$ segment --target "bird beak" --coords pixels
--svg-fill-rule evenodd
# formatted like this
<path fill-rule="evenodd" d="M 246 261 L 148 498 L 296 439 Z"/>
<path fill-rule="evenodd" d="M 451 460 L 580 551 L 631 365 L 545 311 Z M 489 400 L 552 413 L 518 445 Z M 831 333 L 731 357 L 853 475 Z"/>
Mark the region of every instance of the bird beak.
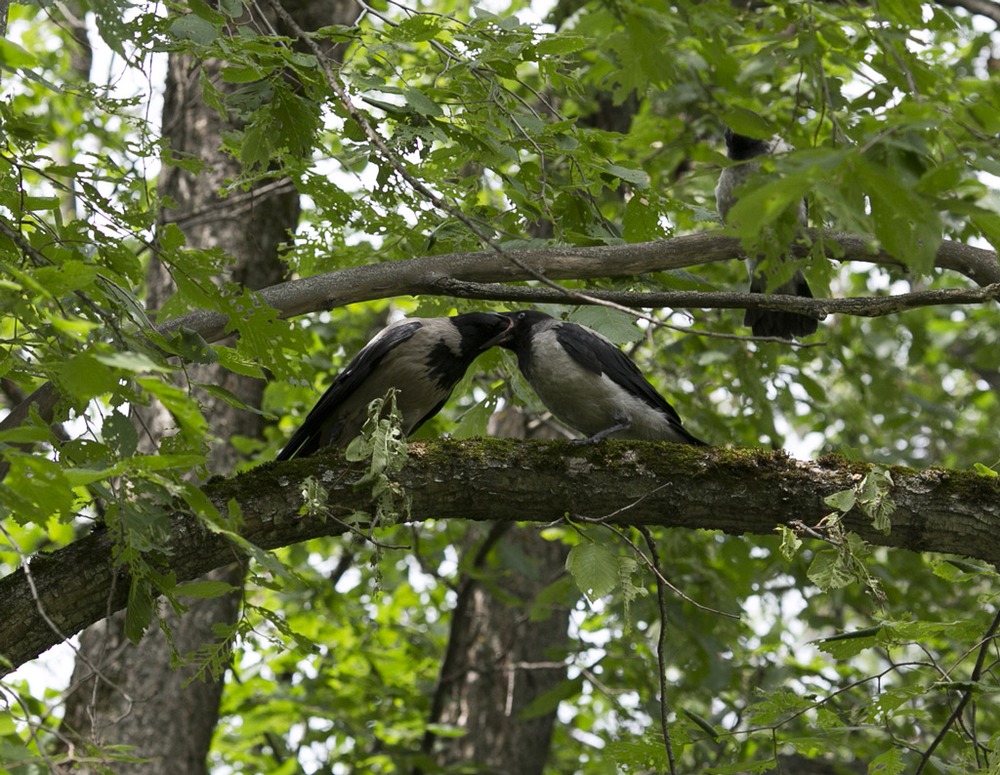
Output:
<path fill-rule="evenodd" d="M 494 346 L 503 344 L 510 341 L 512 338 L 512 332 L 514 325 L 514 320 L 511 318 L 507 318 L 507 326 L 501 333 L 486 341 L 480 348 L 482 352 Z"/>

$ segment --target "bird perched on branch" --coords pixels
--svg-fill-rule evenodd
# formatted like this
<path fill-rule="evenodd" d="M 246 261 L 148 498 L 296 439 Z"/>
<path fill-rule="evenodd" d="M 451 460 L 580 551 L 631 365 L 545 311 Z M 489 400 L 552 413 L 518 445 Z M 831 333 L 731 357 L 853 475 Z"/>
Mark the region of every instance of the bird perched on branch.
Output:
<path fill-rule="evenodd" d="M 508 334 L 513 324 L 510 318 L 499 314 L 474 312 L 449 317 L 400 320 L 388 326 L 367 343 L 335 379 L 276 458 L 282 460 L 310 455 L 323 446 L 346 447 L 360 432 L 367 419 L 369 402 L 384 396 L 390 388 L 397 388 L 396 404 L 403 418 L 402 433 L 409 435 L 440 410 L 475 358 Z"/>
<path fill-rule="evenodd" d="M 504 312 L 513 322 L 513 328 L 498 343 L 516 354 L 520 370 L 543 403 L 556 418 L 587 437 L 583 442 L 596 442 L 609 437 L 622 439 L 657 440 L 703 446 L 707 445 L 684 429 L 676 411 L 643 376 L 633 361 L 606 337 L 584 326 L 559 320 L 539 311 Z"/>
<path fill-rule="evenodd" d="M 723 168 L 715 191 L 717 207 L 721 219 L 725 224 L 730 209 L 737 202 L 736 190 L 760 170 L 760 163 L 752 160 L 763 156 L 790 151 L 792 147 L 776 136 L 768 140 L 756 139 L 735 133 L 727 129 L 725 135 L 728 156 L 732 161 L 741 163 Z M 783 337 L 806 336 L 816 332 L 818 323 L 816 319 L 805 315 L 790 312 L 748 309 L 745 314 L 744 325 L 751 327 L 754 335 Z M 774 289 L 775 293 L 795 295 L 810 298 L 812 294 L 806 279 L 801 271 L 797 270 L 791 279 Z M 761 258 L 755 257 L 746 260 L 750 278 L 750 293 L 762 293 L 766 292 L 766 277 L 757 271 Z M 796 214 L 803 229 L 807 224 L 806 205 L 802 200 Z"/>

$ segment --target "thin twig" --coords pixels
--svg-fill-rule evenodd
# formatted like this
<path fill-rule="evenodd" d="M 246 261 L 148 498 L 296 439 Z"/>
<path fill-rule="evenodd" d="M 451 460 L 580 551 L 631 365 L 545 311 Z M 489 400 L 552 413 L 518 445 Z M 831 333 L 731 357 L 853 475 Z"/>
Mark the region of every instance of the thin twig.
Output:
<path fill-rule="evenodd" d="M 603 300 L 573 289 L 565 288 L 536 269 L 526 264 L 478 227 L 476 223 L 459 208 L 437 193 L 409 171 L 403 159 L 391 149 L 353 102 L 350 96 L 333 71 L 328 58 L 312 37 L 305 32 L 277 0 L 267 0 L 277 14 L 310 50 L 316 58 L 331 89 L 341 105 L 350 117 L 362 130 L 366 138 L 408 185 L 436 208 L 464 224 L 469 231 L 493 251 L 537 281 L 560 293 L 563 299 L 615 309 L 644 318 L 653 326 L 661 325 L 655 318 L 642 314 L 611 301 Z"/>
<path fill-rule="evenodd" d="M 928 290 L 884 296 L 828 298 L 807 298 L 785 294 L 766 294 L 739 292 L 670 291 L 648 292 L 591 290 L 587 296 L 604 301 L 611 301 L 634 312 L 634 308 L 667 307 L 677 309 L 755 309 L 801 313 L 821 321 L 831 314 L 846 314 L 862 317 L 879 317 L 931 306 L 986 303 L 1000 300 L 1000 282 L 980 287 Z M 435 283 L 450 295 L 465 298 L 512 302 L 539 303 L 557 303 L 565 300 L 563 294 L 555 293 L 549 289 L 530 286 L 513 286 L 500 283 L 478 283 L 442 278 Z"/>
<path fill-rule="evenodd" d="M 1000 625 L 1000 609 L 998 609 L 986 633 L 983 638 L 978 657 L 969 681 L 970 685 L 965 691 L 949 717 L 927 749 L 921 756 L 920 761 L 913 775 L 920 775 L 928 764 L 933 753 L 942 741 L 950 728 L 959 718 L 975 693 L 975 685 L 981 677 L 984 663 L 991 644 Z"/>
<path fill-rule="evenodd" d="M 95 680 L 95 687 L 100 680 L 121 694 L 125 701 L 126 705 L 130 710 L 133 703 L 132 696 L 116 682 L 109 679 L 103 672 L 100 667 L 78 648 L 47 613 L 41 599 L 30 566 L 29 558 L 24 552 L 4 526 L 0 523 L 0 532 L 13 550 L 19 557 L 20 565 L 33 600 L 40 617 L 58 638 L 59 642 L 67 644 L 73 652 L 76 660 L 85 665 L 91 670 Z"/>
<path fill-rule="evenodd" d="M 627 542 L 656 577 L 658 582 L 664 585 L 682 599 L 700 610 L 737 620 L 740 618 L 738 614 L 734 614 L 719 610 L 698 602 L 690 597 L 669 581 L 652 558 L 648 557 L 628 535 L 615 525 L 606 523 L 604 518 L 587 518 L 574 515 L 574 519 L 585 522 L 594 522 L 599 523 L 616 534 Z M 619 514 L 635 505 L 634 503 L 616 512 Z"/>
<path fill-rule="evenodd" d="M 666 656 L 668 615 L 665 585 L 660 582 L 660 574 L 656 573 L 657 600 L 660 616 L 660 626 L 657 644 L 657 659 L 660 694 L 660 722 L 669 768 L 670 775 L 676 775 L 676 762 L 670 738 L 669 725 L 669 707 L 666 668 Z M 645 525 L 638 528 L 645 539 L 654 567 L 659 568 L 659 561 L 656 546 L 650 531 Z"/>

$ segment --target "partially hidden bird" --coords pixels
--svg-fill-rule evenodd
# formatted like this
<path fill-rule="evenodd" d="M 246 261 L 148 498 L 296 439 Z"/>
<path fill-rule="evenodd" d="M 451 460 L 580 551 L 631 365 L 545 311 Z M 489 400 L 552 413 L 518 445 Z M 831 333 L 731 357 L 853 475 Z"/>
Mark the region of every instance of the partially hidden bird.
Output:
<path fill-rule="evenodd" d="M 775 135 L 769 140 L 757 139 L 735 133 L 727 128 L 725 136 L 728 157 L 737 164 L 725 167 L 721 172 L 715 192 L 718 213 L 723 222 L 727 222 L 729 211 L 737 201 L 737 190 L 760 170 L 760 163 L 753 160 L 763 156 L 791 151 L 792 147 Z M 747 309 L 743 324 L 750 327 L 756 336 L 773 336 L 785 338 L 806 336 L 815 333 L 818 323 L 813 317 L 791 312 Z M 811 298 L 812 293 L 804 275 L 797 269 L 792 278 L 776 288 L 772 292 Z M 745 259 L 750 277 L 750 293 L 762 293 L 766 291 L 766 277 L 758 272 L 759 256 Z M 800 225 L 804 228 L 807 224 L 807 214 L 805 202 L 799 204 L 797 215 Z"/>
<path fill-rule="evenodd" d="M 483 352 L 508 334 L 513 325 L 510 318 L 498 313 L 473 312 L 447 317 L 402 319 L 387 326 L 368 342 L 336 377 L 275 459 L 283 460 L 310 455 L 325 446 L 344 448 L 360 433 L 368 415 L 368 407 L 371 402 L 386 395 L 390 388 L 397 388 L 396 404 L 402 416 L 402 431 L 407 437 L 440 410 L 473 361 Z"/>
<path fill-rule="evenodd" d="M 597 442 L 606 438 L 667 441 L 702 446 L 708 445 L 684 429 L 678 413 L 645 378 L 636 365 L 622 350 L 604 336 L 583 325 L 558 320 L 540 311 L 526 310 L 505 313 L 513 322 L 513 328 L 497 343 L 515 353 L 520 370 L 541 401 L 558 420 L 587 437 L 578 443 Z"/>

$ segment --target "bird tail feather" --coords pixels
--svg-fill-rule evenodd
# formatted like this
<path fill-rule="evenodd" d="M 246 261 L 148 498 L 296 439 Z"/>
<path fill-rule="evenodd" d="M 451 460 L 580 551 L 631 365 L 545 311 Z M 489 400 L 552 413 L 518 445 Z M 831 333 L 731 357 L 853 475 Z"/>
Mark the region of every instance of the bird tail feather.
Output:
<path fill-rule="evenodd" d="M 790 338 L 794 336 L 803 337 L 815 333 L 818 327 L 818 322 L 815 318 L 797 313 L 771 310 L 749 310 L 745 312 L 744 325 L 751 328 L 755 336 Z M 812 298 L 812 292 L 802 272 L 797 272 L 790 281 L 775 289 L 776 293 L 795 295 L 806 298 Z M 766 281 L 763 276 L 755 274 L 751 280 L 750 293 L 764 293 L 766 289 Z"/>

